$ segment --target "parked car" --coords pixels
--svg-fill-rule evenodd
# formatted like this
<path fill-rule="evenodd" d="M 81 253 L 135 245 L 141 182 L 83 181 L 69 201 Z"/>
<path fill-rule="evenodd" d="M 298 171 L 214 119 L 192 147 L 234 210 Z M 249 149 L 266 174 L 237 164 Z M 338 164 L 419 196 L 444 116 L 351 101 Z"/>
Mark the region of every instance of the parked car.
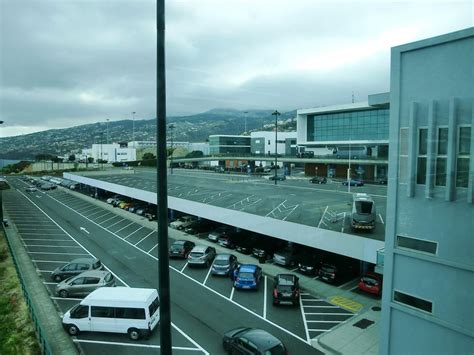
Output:
<path fill-rule="evenodd" d="M 322 177 L 316 176 L 314 177 L 309 180 L 311 183 L 318 184 L 325 184 L 327 183 L 327 179 L 326 177 Z"/>
<path fill-rule="evenodd" d="M 188 256 L 188 266 L 210 266 L 214 259 L 216 255 L 216 251 L 214 247 L 202 246 L 195 246 L 191 251 Z"/>
<path fill-rule="evenodd" d="M 212 265 L 211 270 L 212 275 L 229 275 L 229 276 L 233 275 L 234 270 L 238 267 L 238 261 L 236 256 L 232 254 L 225 253 L 221 254 L 217 254 Z"/>
<path fill-rule="evenodd" d="M 221 226 L 209 233 L 208 237 L 208 241 L 209 240 L 213 242 L 218 242 L 219 238 L 229 235 L 232 232 L 233 228 L 229 226 Z"/>
<path fill-rule="evenodd" d="M 360 290 L 379 296 L 382 294 L 382 288 L 383 282 L 382 275 L 375 273 L 372 272 L 365 274 L 360 280 L 358 287 Z"/>
<path fill-rule="evenodd" d="M 191 242 L 192 241 L 180 240 L 176 240 L 176 241 L 172 243 L 169 249 L 169 258 L 176 257 L 182 258 L 186 259 L 191 251 L 195 246 L 195 243 Z"/>
<path fill-rule="evenodd" d="M 135 201 L 130 204 L 128 208 L 128 211 L 132 213 L 136 213 L 137 210 L 141 208 L 146 208 L 147 206 L 148 205 L 140 201 Z"/>
<path fill-rule="evenodd" d="M 238 236 L 237 234 L 225 234 L 227 235 L 220 236 L 218 239 L 218 244 L 223 247 L 225 247 L 229 249 L 235 249 Z"/>
<path fill-rule="evenodd" d="M 345 280 L 356 275 L 358 272 L 357 262 L 346 261 L 340 260 L 334 261 L 328 261 L 322 264 L 319 270 L 318 274 L 320 279 L 329 283 L 333 283 L 339 280 Z"/>
<path fill-rule="evenodd" d="M 214 228 L 215 228 L 216 224 L 214 221 L 212 221 L 205 219 L 200 219 L 202 220 L 197 220 L 192 223 L 184 229 L 185 233 L 194 235 L 208 232 Z"/>
<path fill-rule="evenodd" d="M 33 186 L 29 186 L 25 188 L 25 191 L 30 192 L 36 192 L 37 190 L 37 188 Z"/>
<path fill-rule="evenodd" d="M 346 180 L 342 182 L 342 185 L 347 186 L 350 182 L 350 186 L 364 186 L 364 182 L 361 180 L 359 180 L 351 179 L 349 182 Z"/>
<path fill-rule="evenodd" d="M 296 264 L 297 256 L 300 254 L 301 250 L 296 246 L 286 246 L 286 247 L 274 253 L 274 255 L 273 259 L 274 263 L 285 266 L 292 266 Z"/>
<path fill-rule="evenodd" d="M 83 272 L 77 276 L 73 276 L 60 282 L 56 287 L 56 294 L 64 298 L 74 295 L 83 296 L 88 294 L 100 287 L 113 287 L 116 285 L 114 277 L 110 271 L 92 270 Z"/>
<path fill-rule="evenodd" d="M 117 201 L 120 201 L 123 197 L 119 195 L 115 195 L 111 197 L 106 200 L 107 203 L 113 205 L 117 203 L 119 202 Z"/>
<path fill-rule="evenodd" d="M 247 255 L 252 253 L 252 250 L 256 242 L 258 237 L 254 234 L 241 232 L 239 237 L 237 238 L 236 243 L 236 251 Z"/>
<path fill-rule="evenodd" d="M 223 346 L 225 351 L 229 354 L 257 354 L 280 355 L 287 355 L 287 350 L 283 343 L 277 338 L 264 330 L 253 328 L 242 328 L 244 327 L 225 332 L 223 339 Z"/>
<path fill-rule="evenodd" d="M 174 229 L 181 230 L 182 230 L 190 225 L 195 221 L 199 219 L 195 216 L 191 216 L 187 215 L 189 216 L 184 216 L 170 223 L 169 226 Z"/>
<path fill-rule="evenodd" d="M 290 274 L 277 274 L 274 279 L 273 298 L 273 305 L 278 305 L 282 303 L 290 303 L 294 305 L 298 305 L 300 300 L 300 296 L 299 279 L 297 276 Z"/>
<path fill-rule="evenodd" d="M 282 181 L 286 180 L 286 176 L 284 175 L 276 175 L 276 178 L 275 175 L 271 175 L 268 179 L 272 181 L 276 180 L 281 181 Z"/>
<path fill-rule="evenodd" d="M 318 255 L 312 252 L 307 252 L 299 255 L 297 258 L 298 271 L 304 274 L 309 275 L 315 275 L 318 273 L 320 265 L 321 265 L 321 260 Z"/>
<path fill-rule="evenodd" d="M 274 238 L 261 235 L 263 236 L 258 237 L 253 246 L 252 251 L 252 255 L 258 258 L 259 260 L 264 261 L 273 259 L 275 251 L 281 249 L 281 248 L 285 242 L 279 239 Z"/>
<path fill-rule="evenodd" d="M 57 188 L 57 186 L 51 183 L 47 182 L 44 182 L 40 184 L 39 187 L 42 190 L 49 191 L 47 190 L 52 190 L 56 188 Z"/>
<path fill-rule="evenodd" d="M 101 263 L 100 259 L 86 258 L 78 258 L 73 260 L 65 265 L 59 267 L 52 272 L 51 277 L 54 281 L 59 282 L 72 276 L 75 276 L 85 271 L 94 270 L 103 270 L 104 268 Z"/>
<path fill-rule="evenodd" d="M 233 286 L 237 289 L 251 289 L 258 290 L 260 283 L 262 275 L 262 270 L 259 266 L 251 264 L 243 264 L 234 270 L 233 280 L 234 280 Z"/>

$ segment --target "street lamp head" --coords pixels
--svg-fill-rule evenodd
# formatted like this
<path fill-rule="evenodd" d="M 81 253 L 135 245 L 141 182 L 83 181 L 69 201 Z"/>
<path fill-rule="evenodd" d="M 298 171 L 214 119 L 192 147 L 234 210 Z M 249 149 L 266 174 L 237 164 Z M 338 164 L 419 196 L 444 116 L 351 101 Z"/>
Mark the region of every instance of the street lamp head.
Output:
<path fill-rule="evenodd" d="M 274 110 L 276 111 L 271 114 L 277 116 L 281 115 L 281 113 L 276 110 Z"/>

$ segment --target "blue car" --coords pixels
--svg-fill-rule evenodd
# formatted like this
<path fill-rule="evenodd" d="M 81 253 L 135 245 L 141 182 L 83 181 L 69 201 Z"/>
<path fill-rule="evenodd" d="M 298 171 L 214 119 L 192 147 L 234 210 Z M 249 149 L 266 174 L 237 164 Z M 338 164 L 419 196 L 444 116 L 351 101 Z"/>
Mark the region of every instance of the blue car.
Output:
<path fill-rule="evenodd" d="M 238 268 L 234 270 L 234 282 L 233 286 L 237 289 L 249 289 L 258 290 L 262 275 L 262 271 L 260 267 L 256 265 L 250 264 L 242 264 Z"/>
<path fill-rule="evenodd" d="M 361 180 L 357 180 L 351 179 L 349 183 L 350 183 L 350 186 L 364 186 L 364 182 Z M 347 180 L 342 182 L 342 185 L 346 186 L 348 185 L 348 181 Z"/>

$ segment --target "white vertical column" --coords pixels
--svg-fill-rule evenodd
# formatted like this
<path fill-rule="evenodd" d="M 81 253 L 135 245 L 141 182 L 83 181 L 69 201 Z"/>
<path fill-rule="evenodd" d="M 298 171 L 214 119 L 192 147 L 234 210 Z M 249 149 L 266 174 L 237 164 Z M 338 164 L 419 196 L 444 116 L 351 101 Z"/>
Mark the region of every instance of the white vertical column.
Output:
<path fill-rule="evenodd" d="M 417 133 L 418 129 L 416 119 L 418 107 L 416 102 L 411 102 L 410 108 L 409 125 L 409 132 L 408 147 L 407 186 L 407 197 L 414 197 L 415 193 L 416 173 L 417 149 Z"/>
<path fill-rule="evenodd" d="M 426 177 L 425 194 L 425 198 L 433 198 L 433 193 L 435 181 L 435 175 L 436 143 L 436 131 L 435 127 L 436 115 L 436 101 L 430 101 L 428 112 L 428 126 L 427 149 L 427 158 Z"/>
<path fill-rule="evenodd" d="M 446 190 L 445 201 L 453 201 L 455 193 L 455 179 L 456 157 L 456 138 L 457 134 L 456 119 L 456 101 L 454 97 L 450 99 L 449 108 L 448 135 L 447 163 Z"/>

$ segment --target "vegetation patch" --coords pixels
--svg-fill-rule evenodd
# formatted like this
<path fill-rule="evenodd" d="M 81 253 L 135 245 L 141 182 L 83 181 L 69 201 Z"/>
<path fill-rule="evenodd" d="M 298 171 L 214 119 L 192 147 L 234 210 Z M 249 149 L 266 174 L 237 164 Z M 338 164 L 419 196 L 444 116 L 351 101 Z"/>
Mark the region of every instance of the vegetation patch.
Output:
<path fill-rule="evenodd" d="M 17 273 L 8 250 L 4 235 L 0 233 L 0 354 L 37 354 L 41 353 L 27 307 L 24 301 Z"/>

